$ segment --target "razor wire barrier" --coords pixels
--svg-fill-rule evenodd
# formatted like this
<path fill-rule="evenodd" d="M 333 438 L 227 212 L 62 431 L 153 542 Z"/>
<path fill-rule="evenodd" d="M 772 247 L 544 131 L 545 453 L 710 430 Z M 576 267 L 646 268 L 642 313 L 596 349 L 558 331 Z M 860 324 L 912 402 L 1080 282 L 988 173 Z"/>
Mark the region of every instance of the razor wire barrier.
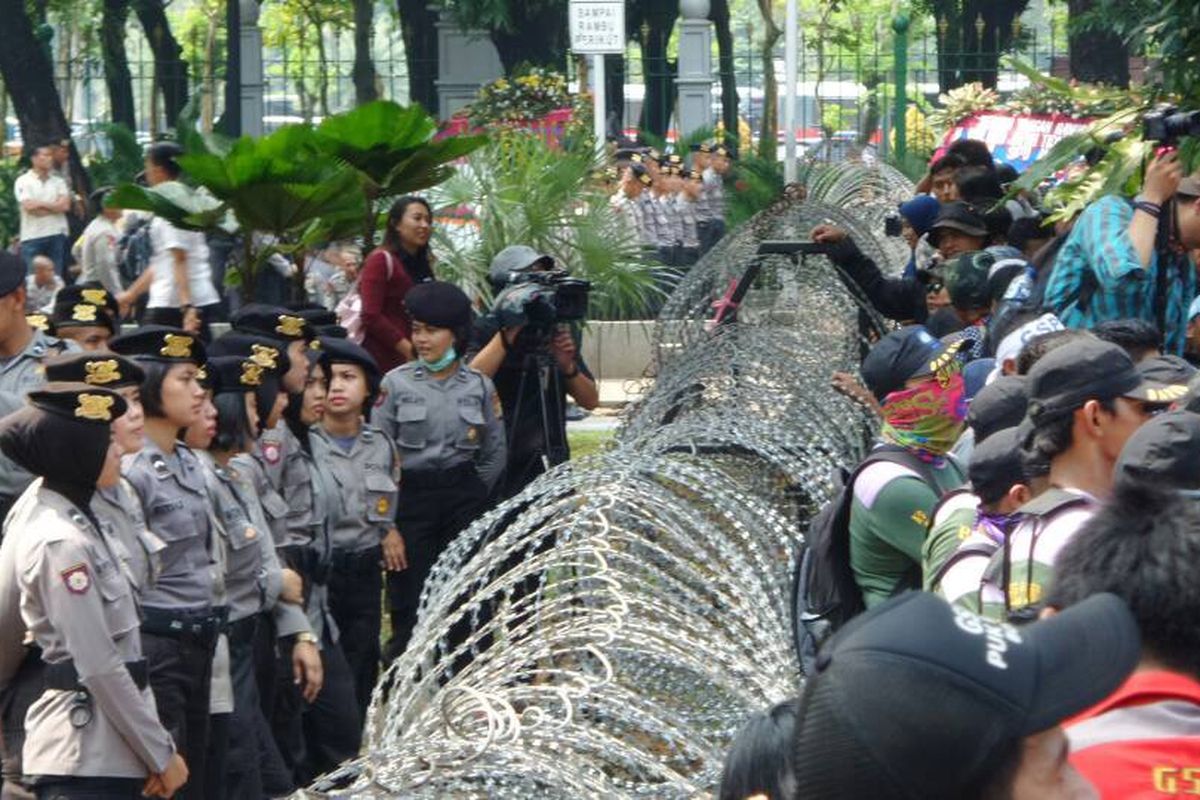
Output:
<path fill-rule="evenodd" d="M 659 370 L 653 387 L 627 415 L 612 449 L 554 468 L 460 534 L 436 563 L 424 588 L 418 622 L 405 653 L 386 669 L 376 688 L 366 723 L 363 755 L 298 794 L 306 797 L 687 798 L 708 796 L 716 789 L 728 744 L 749 714 L 796 694 L 802 675 L 792 646 L 790 592 L 793 555 L 808 516 L 830 495 L 832 470 L 860 459 L 874 429 L 868 411 L 830 388 L 833 370 L 856 371 L 866 339 L 885 328 L 849 290 L 825 256 L 755 256 L 761 239 L 801 238 L 825 217 L 847 225 L 866 253 L 879 254 L 878 236 L 849 211 L 793 196 L 780 201 L 720 243 L 721 257 L 701 260 L 662 308 Z M 733 320 L 712 324 L 731 283 L 748 286 Z"/>

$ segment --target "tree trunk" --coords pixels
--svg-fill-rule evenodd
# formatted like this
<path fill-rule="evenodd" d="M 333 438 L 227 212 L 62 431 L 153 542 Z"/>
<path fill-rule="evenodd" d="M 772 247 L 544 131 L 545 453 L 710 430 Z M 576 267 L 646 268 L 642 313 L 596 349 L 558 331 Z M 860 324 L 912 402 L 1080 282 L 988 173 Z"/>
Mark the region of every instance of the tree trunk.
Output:
<path fill-rule="evenodd" d="M 678 13 L 678 1 L 655 3 L 645 11 L 645 36 L 641 43 L 645 87 L 640 128 L 659 138 L 665 138 L 669 127 L 673 108 L 675 104 L 677 63 L 668 59 L 668 44 Z"/>
<path fill-rule="evenodd" d="M 105 81 L 110 103 L 112 121 L 136 132 L 136 120 L 132 81 L 125 44 L 126 25 L 129 11 L 129 0 L 104 0 L 100 30 L 101 49 Z"/>
<path fill-rule="evenodd" d="M 324 117 L 331 116 L 328 102 L 328 85 L 329 81 L 328 58 L 325 43 L 323 26 L 314 23 L 318 56 L 318 93 L 321 112 Z"/>
<path fill-rule="evenodd" d="M 166 119 L 169 125 L 175 124 L 188 101 L 189 81 L 187 66 L 182 57 L 182 48 L 172 33 L 162 0 L 133 0 L 135 11 L 142 25 L 154 55 L 155 82 L 162 94 Z M 229 35 L 233 37 L 239 34 L 233 30 Z"/>
<path fill-rule="evenodd" d="M 70 138 L 70 131 L 53 78 L 52 66 L 46 50 L 36 38 L 22 0 L 0 0 L 0 44 L 0 74 L 11 98 L 27 151 L 38 144 Z M 89 179 L 73 143 L 70 149 L 70 171 L 75 190 L 86 197 L 92 191 Z"/>
<path fill-rule="evenodd" d="M 711 5 L 710 18 L 713 23 L 718 47 L 718 66 L 721 85 L 722 117 L 726 143 L 731 144 L 736 153 L 738 140 L 738 115 L 739 101 L 734 64 L 734 49 L 728 0 L 714 0 Z"/>
<path fill-rule="evenodd" d="M 496 48 L 506 74 L 511 75 L 523 64 L 544 67 L 565 73 L 567 52 L 569 48 L 567 25 L 568 3 L 540 3 L 516 2 L 508 4 L 512 24 L 508 30 L 495 29 L 489 32 L 491 39 Z M 529 35 L 536 30 L 536 35 Z"/>
<path fill-rule="evenodd" d="M 773 54 L 775 46 L 782 33 L 775 23 L 771 12 L 772 0 L 758 0 L 759 9 L 764 22 L 764 29 L 761 53 L 763 68 L 763 98 L 762 121 L 759 138 L 758 155 L 762 158 L 773 162 L 777 159 L 778 141 L 778 83 L 775 75 Z"/>
<path fill-rule="evenodd" d="M 1071 77 L 1079 81 L 1092 83 L 1099 82 L 1123 88 L 1129 88 L 1130 79 L 1128 46 L 1119 34 L 1109 29 L 1091 28 L 1084 30 L 1076 30 L 1075 21 L 1095 7 L 1095 0 L 1068 0 L 1069 30 L 1069 65 Z"/>
<path fill-rule="evenodd" d="M 371 49 L 373 37 L 373 20 L 374 4 L 373 0 L 354 0 L 354 62 L 352 75 L 356 94 L 356 103 L 360 105 L 378 99 L 376 70 L 371 55 Z"/>
<path fill-rule="evenodd" d="M 429 114 L 437 116 L 439 110 L 436 81 L 438 72 L 437 12 L 429 10 L 427 0 L 397 0 L 397 8 L 401 26 L 409 84 L 409 94 L 411 102 L 421 104 Z"/>

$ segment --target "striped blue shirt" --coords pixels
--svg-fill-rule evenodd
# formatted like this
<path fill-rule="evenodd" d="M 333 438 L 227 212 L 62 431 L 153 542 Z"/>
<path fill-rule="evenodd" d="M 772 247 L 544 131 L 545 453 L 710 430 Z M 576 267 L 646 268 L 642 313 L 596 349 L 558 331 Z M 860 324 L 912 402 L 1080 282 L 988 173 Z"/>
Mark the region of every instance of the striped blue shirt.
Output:
<path fill-rule="evenodd" d="M 1183 355 L 1186 336 L 1188 306 L 1196 294 L 1196 272 L 1186 254 L 1173 256 L 1161 265 L 1157 251 L 1151 257 L 1149 268 L 1144 268 L 1127 231 L 1134 211 L 1128 202 L 1118 196 L 1108 196 L 1096 201 L 1084 210 L 1059 253 L 1045 291 L 1045 305 L 1054 311 L 1067 328 L 1088 328 L 1107 320 L 1138 318 L 1158 324 L 1154 304 L 1158 269 L 1167 269 L 1165 329 L 1166 352 Z M 1090 297 L 1080 290 L 1089 286 L 1094 289 Z"/>

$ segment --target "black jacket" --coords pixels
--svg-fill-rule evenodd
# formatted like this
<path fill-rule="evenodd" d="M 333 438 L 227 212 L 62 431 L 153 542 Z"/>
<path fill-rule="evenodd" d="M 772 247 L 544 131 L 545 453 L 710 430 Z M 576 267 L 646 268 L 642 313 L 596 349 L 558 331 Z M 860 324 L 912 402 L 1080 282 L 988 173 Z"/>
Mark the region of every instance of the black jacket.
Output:
<path fill-rule="evenodd" d="M 840 269 L 840 274 L 852 292 L 859 292 L 885 317 L 901 322 L 923 324 L 928 316 L 925 285 L 918 280 L 910 278 L 889 278 L 883 275 L 876 264 L 860 250 L 851 238 L 847 237 L 829 251 L 828 256 Z"/>

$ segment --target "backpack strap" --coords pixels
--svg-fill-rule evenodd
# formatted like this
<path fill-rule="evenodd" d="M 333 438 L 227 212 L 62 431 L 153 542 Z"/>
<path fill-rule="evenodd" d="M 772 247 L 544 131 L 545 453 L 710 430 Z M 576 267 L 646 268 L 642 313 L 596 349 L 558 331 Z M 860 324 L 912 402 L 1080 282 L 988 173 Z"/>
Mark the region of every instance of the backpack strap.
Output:
<path fill-rule="evenodd" d="M 1070 492 L 1057 487 L 1053 487 L 1019 508 L 1017 513 L 1030 520 L 1033 527 L 1030 538 L 1030 544 L 1026 568 L 1025 581 L 1027 585 L 1032 582 L 1032 573 L 1036 548 L 1041 534 L 1051 518 L 1060 512 L 1076 506 L 1089 504 L 1091 500 L 1085 496 Z M 1012 583 L 1012 567 L 1013 557 L 1011 545 L 1011 537 L 1006 537 L 1002 555 L 1002 587 L 1006 613 L 1013 610 L 1009 594 Z"/>
<path fill-rule="evenodd" d="M 932 587 L 939 587 L 946 574 L 949 572 L 950 568 L 965 558 L 975 556 L 985 556 L 990 559 L 1000 548 L 1000 544 L 978 541 L 980 542 L 967 542 L 958 547 L 935 572 L 929 584 Z"/>

